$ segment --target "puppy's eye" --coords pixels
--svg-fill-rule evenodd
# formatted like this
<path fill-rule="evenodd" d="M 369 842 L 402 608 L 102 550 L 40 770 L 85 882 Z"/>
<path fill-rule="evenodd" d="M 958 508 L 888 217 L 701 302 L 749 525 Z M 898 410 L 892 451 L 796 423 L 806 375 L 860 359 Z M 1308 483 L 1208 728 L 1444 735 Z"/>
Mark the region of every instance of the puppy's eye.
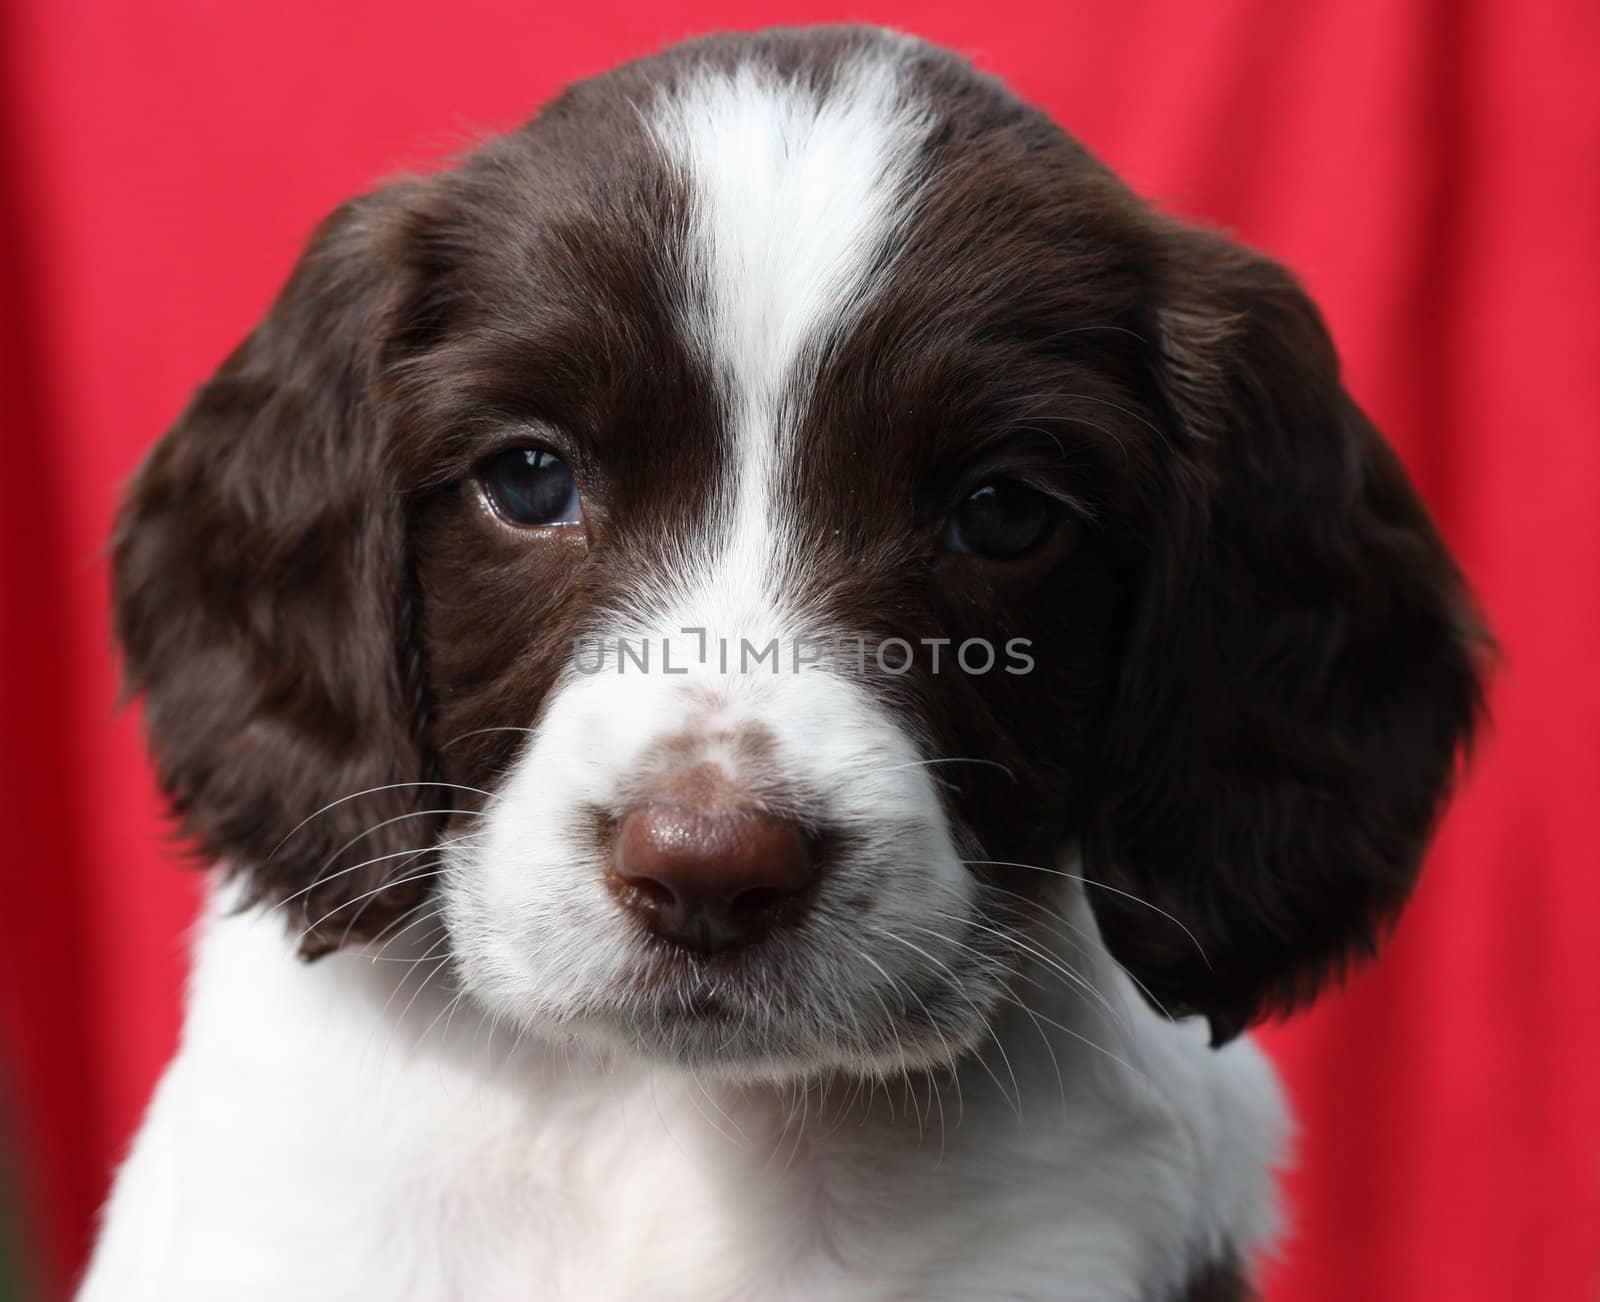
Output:
<path fill-rule="evenodd" d="M 1058 514 L 1057 503 L 1042 493 L 1016 481 L 1000 480 L 982 485 L 957 507 L 948 520 L 942 542 L 948 551 L 997 559 L 1017 558 L 1031 552 L 1049 536 Z"/>
<path fill-rule="evenodd" d="M 526 526 L 571 525 L 581 523 L 581 501 L 575 478 L 566 463 L 552 453 L 534 448 L 513 448 L 495 456 L 483 466 L 480 476 L 487 497 L 498 514 L 509 523 Z"/>

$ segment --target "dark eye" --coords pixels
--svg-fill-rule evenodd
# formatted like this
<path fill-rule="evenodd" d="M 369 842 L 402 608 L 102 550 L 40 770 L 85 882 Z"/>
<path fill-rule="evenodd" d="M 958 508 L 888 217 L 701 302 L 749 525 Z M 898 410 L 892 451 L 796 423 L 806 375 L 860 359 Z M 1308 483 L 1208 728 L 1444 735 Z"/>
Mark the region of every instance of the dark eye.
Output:
<path fill-rule="evenodd" d="M 480 476 L 484 489 L 495 510 L 508 522 L 523 526 L 577 524 L 581 522 L 581 502 L 576 482 L 569 466 L 553 453 L 533 448 L 514 448 L 496 455 L 483 466 Z"/>
<path fill-rule="evenodd" d="M 998 559 L 1017 558 L 1033 550 L 1048 537 L 1057 516 L 1057 505 L 1052 499 L 1032 488 L 1014 481 L 1002 480 L 982 485 L 967 497 L 949 517 L 942 542 L 949 551 Z"/>

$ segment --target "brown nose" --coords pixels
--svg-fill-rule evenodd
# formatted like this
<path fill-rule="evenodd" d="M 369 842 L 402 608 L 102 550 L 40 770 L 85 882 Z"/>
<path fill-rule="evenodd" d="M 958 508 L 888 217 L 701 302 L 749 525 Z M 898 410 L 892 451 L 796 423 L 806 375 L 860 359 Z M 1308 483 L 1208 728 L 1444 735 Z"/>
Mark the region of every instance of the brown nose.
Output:
<path fill-rule="evenodd" d="M 661 937 L 690 950 L 711 953 L 748 944 L 763 936 L 813 880 L 815 868 L 811 847 L 799 826 L 775 816 L 752 810 L 710 813 L 674 805 L 645 804 L 626 813 L 618 826 L 612 867 L 617 896 Z"/>

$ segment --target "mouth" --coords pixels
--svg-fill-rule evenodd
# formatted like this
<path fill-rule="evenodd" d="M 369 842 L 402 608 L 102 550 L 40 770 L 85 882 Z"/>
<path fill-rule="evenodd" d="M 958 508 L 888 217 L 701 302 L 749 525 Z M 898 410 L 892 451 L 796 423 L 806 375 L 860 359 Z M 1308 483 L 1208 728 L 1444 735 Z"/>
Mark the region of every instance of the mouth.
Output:
<path fill-rule="evenodd" d="M 652 1060 L 697 1070 L 792 1077 L 839 1069 L 883 1073 L 950 1062 L 982 1037 L 986 1024 L 979 1012 L 986 997 L 939 980 L 894 978 L 866 987 L 853 980 L 806 980 L 771 956 L 739 951 L 710 955 L 689 955 L 663 948 L 634 970 L 618 993 L 584 1019 L 607 1039 Z"/>
<path fill-rule="evenodd" d="M 621 983 L 621 993 L 609 1001 L 602 1017 L 648 1055 L 697 1064 L 712 1060 L 732 1064 L 767 1056 L 792 1040 L 792 1011 L 806 1005 L 805 992 L 772 963 L 743 949 L 707 954 L 691 954 L 663 945 L 654 949 Z"/>
<path fill-rule="evenodd" d="M 716 993 L 703 991 L 685 995 L 678 1003 L 670 1003 L 657 1010 L 665 1021 L 672 1022 L 688 1022 L 692 1023 L 725 1022 L 737 1016 L 737 1012 L 726 999 Z"/>

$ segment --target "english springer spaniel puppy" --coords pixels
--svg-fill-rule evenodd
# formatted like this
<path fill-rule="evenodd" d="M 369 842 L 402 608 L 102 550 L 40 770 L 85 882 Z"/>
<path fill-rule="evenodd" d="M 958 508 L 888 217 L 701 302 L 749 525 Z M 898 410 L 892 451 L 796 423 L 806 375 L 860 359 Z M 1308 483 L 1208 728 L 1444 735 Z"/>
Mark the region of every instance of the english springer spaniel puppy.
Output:
<path fill-rule="evenodd" d="M 1283 268 L 1231 241 L 1156 214 L 1049 120 L 949 53 L 875 29 L 817 29 L 698 40 L 578 85 L 449 173 L 386 186 L 327 219 L 269 314 L 192 401 L 133 482 L 115 541 L 116 620 L 171 805 L 219 875 L 199 937 L 183 1042 L 114 1187 L 84 1302 L 1125 1300 L 1240 1299 L 1278 1221 L 1273 1190 L 1288 1123 L 1271 1068 L 1241 1032 L 1260 1015 L 1294 1008 L 1376 941 L 1405 898 L 1478 709 L 1481 635 L 1459 575 L 1391 452 L 1346 393 L 1320 316 Z"/>

